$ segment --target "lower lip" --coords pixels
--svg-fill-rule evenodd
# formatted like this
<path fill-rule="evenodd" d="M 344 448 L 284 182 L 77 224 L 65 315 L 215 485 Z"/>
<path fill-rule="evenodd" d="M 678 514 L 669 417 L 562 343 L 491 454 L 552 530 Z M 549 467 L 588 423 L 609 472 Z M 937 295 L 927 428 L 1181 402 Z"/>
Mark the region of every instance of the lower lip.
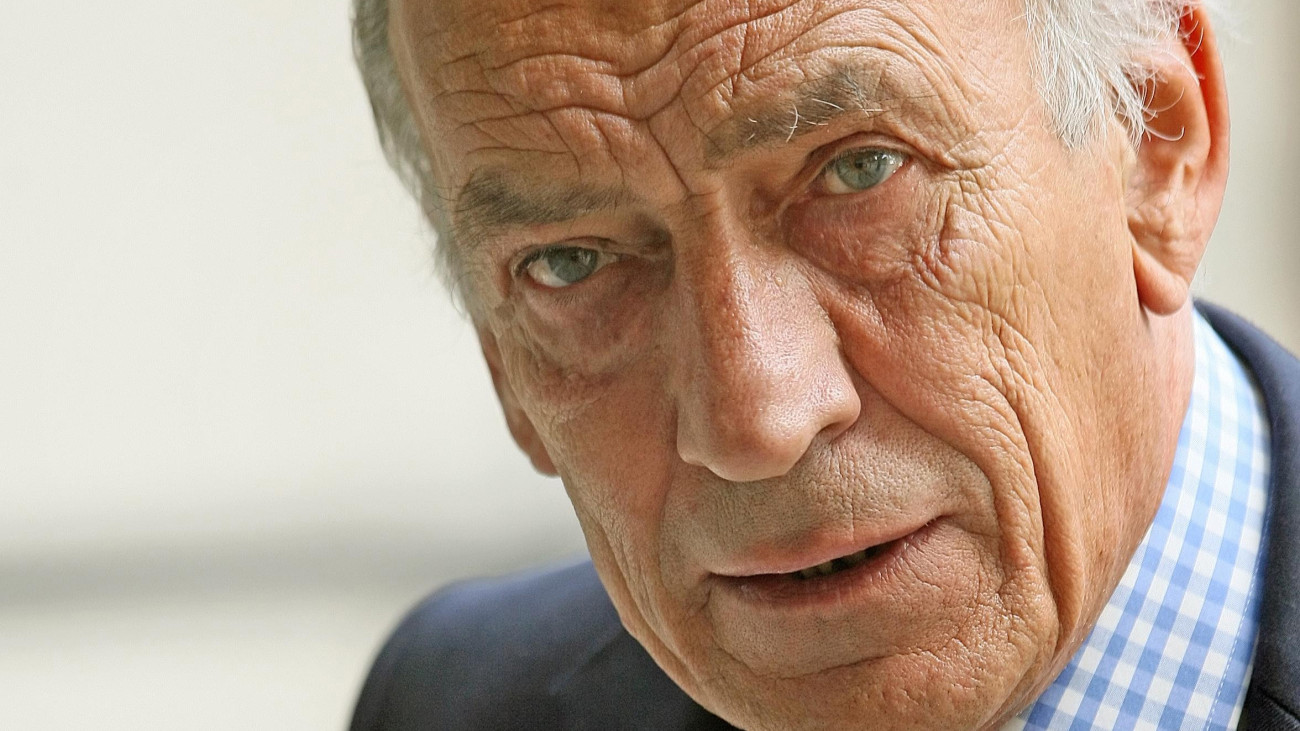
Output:
<path fill-rule="evenodd" d="M 751 602 L 789 607 L 808 606 L 842 602 L 860 593 L 873 593 L 877 590 L 887 590 L 891 580 L 904 566 L 913 552 L 921 550 L 937 529 L 938 521 L 934 519 L 912 533 L 891 542 L 879 553 L 856 565 L 826 576 L 804 579 L 792 574 L 773 574 L 739 577 L 717 577 L 725 587 Z"/>

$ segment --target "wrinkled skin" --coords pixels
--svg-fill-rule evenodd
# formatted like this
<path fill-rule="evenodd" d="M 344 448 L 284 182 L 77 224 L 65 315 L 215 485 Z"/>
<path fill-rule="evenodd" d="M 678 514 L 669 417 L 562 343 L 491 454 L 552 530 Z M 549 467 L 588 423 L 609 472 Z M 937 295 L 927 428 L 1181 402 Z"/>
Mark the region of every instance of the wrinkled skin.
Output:
<path fill-rule="evenodd" d="M 1165 74 L 1151 90 L 1166 133 L 1134 149 L 1120 123 L 1102 123 L 1094 140 L 1073 149 L 1057 138 L 1030 71 L 1031 45 L 1015 0 L 799 0 L 608 2 L 401 1 L 393 6 L 391 40 L 444 196 L 460 276 L 513 434 L 538 467 L 563 477 L 599 572 L 626 626 L 682 689 L 732 723 L 749 728 L 990 728 L 1032 701 L 1086 635 L 1152 518 L 1164 487 L 1191 379 L 1188 285 L 1217 212 L 1226 167 L 1221 79 L 1211 37 L 1171 48 Z M 901 537 L 893 552 L 839 583 L 755 582 Z M 827 170 L 839 154 L 856 149 L 884 149 L 902 164 L 871 187 L 846 191 Z M 541 250 L 566 246 L 595 262 L 567 287 Z M 801 594 L 769 587 L 831 586 Z"/>

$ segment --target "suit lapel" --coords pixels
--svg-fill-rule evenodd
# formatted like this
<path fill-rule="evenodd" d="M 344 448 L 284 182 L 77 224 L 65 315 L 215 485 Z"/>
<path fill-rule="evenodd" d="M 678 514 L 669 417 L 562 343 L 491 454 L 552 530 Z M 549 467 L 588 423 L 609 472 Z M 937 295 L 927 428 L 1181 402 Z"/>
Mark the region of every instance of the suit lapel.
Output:
<path fill-rule="evenodd" d="M 1201 311 L 1255 377 L 1264 396 L 1271 432 L 1271 471 L 1268 516 L 1269 543 L 1266 548 L 1263 591 L 1259 629 L 1253 672 L 1239 728 L 1300 731 L 1300 363 L 1270 338 L 1235 315 L 1212 305 L 1200 304 Z"/>
<path fill-rule="evenodd" d="M 622 631 L 565 682 L 559 698 L 564 728 L 596 731 L 608 729 L 681 729 L 685 731 L 701 731 L 732 728 L 694 702 L 669 679 L 639 644 L 626 631 Z"/>

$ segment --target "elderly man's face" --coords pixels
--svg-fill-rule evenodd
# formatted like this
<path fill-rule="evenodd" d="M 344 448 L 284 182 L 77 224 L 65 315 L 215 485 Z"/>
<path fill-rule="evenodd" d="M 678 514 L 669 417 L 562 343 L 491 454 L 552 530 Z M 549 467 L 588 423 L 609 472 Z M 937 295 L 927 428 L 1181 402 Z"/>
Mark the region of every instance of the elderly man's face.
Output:
<path fill-rule="evenodd" d="M 1135 279 L 1133 222 L 1124 199 L 1134 156 L 1117 124 L 1084 148 L 1071 150 L 1056 136 L 1030 71 L 1032 49 L 1018 0 L 583 1 L 404 0 L 393 9 L 394 45 L 445 195 L 458 268 L 514 434 L 540 467 L 563 476 L 600 574 L 627 627 L 681 686 L 710 709 L 744 726 L 954 728 L 991 724 L 1029 701 L 1083 639 L 1159 502 L 1180 414 L 1165 380 Z"/>

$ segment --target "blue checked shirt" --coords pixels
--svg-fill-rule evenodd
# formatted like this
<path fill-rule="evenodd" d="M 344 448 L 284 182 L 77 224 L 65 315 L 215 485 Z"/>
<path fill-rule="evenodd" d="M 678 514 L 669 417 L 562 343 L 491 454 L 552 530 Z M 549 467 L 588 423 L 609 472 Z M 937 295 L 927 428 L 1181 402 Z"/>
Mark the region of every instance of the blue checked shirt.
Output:
<path fill-rule="evenodd" d="M 1238 360 L 1199 313 L 1195 319 L 1195 380 L 1166 491 L 1153 523 L 1088 638 L 1062 672 L 1037 701 L 1004 726 L 1004 731 L 1027 729 L 1214 729 L 1235 729 L 1250 676 L 1257 625 L 1264 523 L 1270 463 L 1268 427 L 1260 394 Z"/>

